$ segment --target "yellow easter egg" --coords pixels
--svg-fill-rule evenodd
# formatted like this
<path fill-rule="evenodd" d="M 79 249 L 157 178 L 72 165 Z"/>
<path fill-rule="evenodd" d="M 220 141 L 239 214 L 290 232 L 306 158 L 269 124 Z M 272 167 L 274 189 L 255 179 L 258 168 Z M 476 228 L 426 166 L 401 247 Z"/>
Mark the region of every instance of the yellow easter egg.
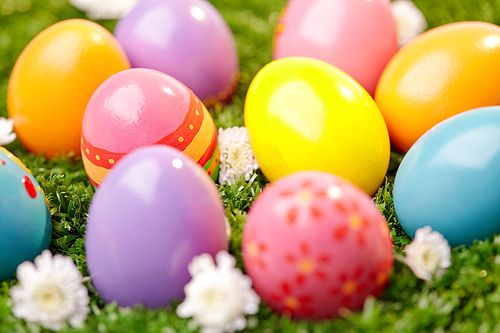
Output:
<path fill-rule="evenodd" d="M 244 117 L 251 145 L 262 172 L 271 182 L 293 172 L 301 170 L 318 170 L 334 173 L 352 182 L 370 195 L 374 194 L 384 179 L 390 159 L 390 147 L 388 131 L 381 113 L 371 96 L 353 79 L 344 72 L 329 64 L 315 59 L 300 57 L 290 57 L 273 61 L 260 70 L 252 81 L 245 100 Z"/>

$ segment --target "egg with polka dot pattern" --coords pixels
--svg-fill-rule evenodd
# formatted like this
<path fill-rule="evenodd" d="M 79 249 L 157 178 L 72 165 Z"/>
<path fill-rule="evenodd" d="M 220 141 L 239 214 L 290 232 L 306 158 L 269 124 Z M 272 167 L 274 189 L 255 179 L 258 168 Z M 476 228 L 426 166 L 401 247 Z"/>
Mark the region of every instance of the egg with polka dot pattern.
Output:
<path fill-rule="evenodd" d="M 83 119 L 81 137 L 81 152 L 85 169 L 92 184 L 97 187 L 115 163 L 126 154 L 137 148 L 157 144 L 162 144 L 174 147 L 186 154 L 203 167 L 213 179 L 217 179 L 219 168 L 219 156 L 217 132 L 213 119 L 204 105 L 193 92 L 177 79 L 156 70 L 140 68 L 123 71 L 113 75 L 101 84 L 92 96 L 86 108 Z"/>
<path fill-rule="evenodd" d="M 47 201 L 41 188 L 29 170 L 17 157 L 4 148 L 0 146 L 0 281 L 13 277 L 18 265 L 27 260 L 31 261 L 50 245 L 52 228 L 51 219 Z"/>
<path fill-rule="evenodd" d="M 360 309 L 368 295 L 379 295 L 387 283 L 393 264 L 393 244 L 386 221 L 369 196 L 353 184 L 334 174 L 318 171 L 300 171 L 281 178 L 265 189 L 258 197 L 250 209 L 243 232 L 242 247 L 243 261 L 247 274 L 252 278 L 255 290 L 274 311 L 299 319 L 324 319 L 337 317 L 340 308 L 344 307 L 351 310 Z"/>

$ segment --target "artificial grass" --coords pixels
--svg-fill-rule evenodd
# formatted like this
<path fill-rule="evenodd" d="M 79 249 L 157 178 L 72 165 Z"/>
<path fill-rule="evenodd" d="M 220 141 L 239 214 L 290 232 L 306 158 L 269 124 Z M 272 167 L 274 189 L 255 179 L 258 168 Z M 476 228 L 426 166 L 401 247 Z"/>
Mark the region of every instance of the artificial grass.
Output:
<path fill-rule="evenodd" d="M 472 246 L 453 249 L 451 266 L 445 276 L 433 282 L 425 282 L 416 278 L 408 267 L 396 260 L 389 284 L 379 299 L 368 299 L 363 310 L 355 313 L 344 310 L 341 318 L 327 321 L 294 321 L 271 312 L 263 303 L 257 315 L 249 316 L 247 332 L 500 332 L 500 242 L 493 237 L 483 242 L 475 242 Z M 49 160 L 30 154 L 16 141 L 6 147 L 19 157 L 31 170 L 46 194 L 49 201 L 53 224 L 52 251 L 73 257 L 83 275 L 87 275 L 84 247 L 84 237 L 86 217 L 94 191 L 87 178 L 80 158 L 65 157 Z M 211 0 L 228 22 L 236 38 L 241 65 L 240 83 L 232 102 L 224 108 L 218 107 L 212 112 L 217 127 L 243 126 L 243 99 L 250 81 L 260 68 L 270 61 L 273 27 L 286 0 Z M 11 69 L 23 48 L 38 32 L 58 21 L 86 15 L 68 4 L 66 0 L 0 0 L 0 116 L 6 116 L 6 90 Z M 88 281 L 91 298 L 91 312 L 84 328 L 77 330 L 69 327 L 62 332 L 189 332 L 186 319 L 180 319 L 175 314 L 176 303 L 168 308 L 152 310 L 139 306 L 132 308 L 118 308 L 114 304 L 104 305 Z M 430 28 L 454 21 L 479 20 L 500 24 L 500 0 L 413 0 L 424 13 Z M 243 268 L 241 257 L 241 234 L 247 211 L 256 196 L 266 184 L 265 178 L 260 173 L 249 182 L 242 180 L 230 186 L 218 186 L 232 229 L 230 251 L 237 257 L 237 266 Z M 392 202 L 392 183 L 401 155 L 393 152 L 387 178 L 374 199 L 390 224 L 397 255 L 410 240 L 398 224 Z M 0 332 L 44 332 L 41 327 L 16 318 L 11 314 L 9 288 L 18 282 L 13 279 L 0 283 Z M 115 21 L 97 21 L 112 31 Z"/>

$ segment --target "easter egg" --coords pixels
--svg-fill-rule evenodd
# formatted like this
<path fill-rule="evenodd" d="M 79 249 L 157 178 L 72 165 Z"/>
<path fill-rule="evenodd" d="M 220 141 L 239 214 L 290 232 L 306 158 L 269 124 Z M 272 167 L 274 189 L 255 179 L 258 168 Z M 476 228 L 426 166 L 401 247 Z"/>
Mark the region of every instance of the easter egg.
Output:
<path fill-rule="evenodd" d="M 490 106 L 467 111 L 451 117 L 435 126 L 421 137 L 410 149 L 403 158 L 396 175 L 393 194 L 395 211 L 401 225 L 410 237 L 414 237 L 416 230 L 428 225 L 443 234 L 451 246 L 465 245 L 471 244 L 474 239 L 482 240 L 500 232 L 500 172 L 500 106 Z"/>
<path fill-rule="evenodd" d="M 215 185 L 203 169 L 183 153 L 171 147 L 160 145 L 138 148 L 118 162 L 113 171 L 103 182 L 96 192 L 91 202 L 85 238 L 86 257 L 90 277 L 101 298 L 107 303 L 115 301 L 121 306 L 131 306 L 138 303 L 153 308 L 169 305 L 172 300 L 184 298 L 183 286 L 191 279 L 187 267 L 193 256 L 208 253 L 214 256 L 219 251 L 229 249 L 224 216 L 224 208 Z"/>
<path fill-rule="evenodd" d="M 31 261 L 50 245 L 52 229 L 51 218 L 46 199 L 42 190 L 31 173 L 19 159 L 4 148 L 0 146 L 0 281 L 13 277 L 18 265 L 25 261 Z"/>
<path fill-rule="evenodd" d="M 331 172 L 349 180 L 371 195 L 376 192 L 384 178 L 387 170 L 390 156 L 390 146 L 387 128 L 377 106 L 369 94 L 353 79 L 333 66 L 319 60 L 300 57 L 289 57 L 271 62 L 259 71 L 252 81 L 246 96 L 244 111 L 244 119 L 249 135 L 249 141 L 263 173 L 271 181 L 293 172 L 301 170 L 318 170 Z"/>
<path fill-rule="evenodd" d="M 445 25 L 432 29 L 419 36 L 397 52 L 384 70 L 377 88 L 375 99 L 385 119 L 393 146 L 401 152 L 406 152 L 417 139 L 438 123 L 456 114 L 475 108 L 500 104 L 500 78 L 497 74 L 500 70 L 500 26 L 483 22 L 459 22 Z"/>
<path fill-rule="evenodd" d="M 275 28 L 273 58 L 277 59 L 292 56 L 301 56 L 315 58 L 329 63 L 344 71 L 360 83 L 369 93 L 373 96 L 379 78 L 386 64 L 399 48 L 396 29 L 390 8 L 390 0 L 289 0 Z"/>
<path fill-rule="evenodd" d="M 99 86 L 89 101 L 83 118 L 81 136 L 81 147 L 84 166 L 91 182 L 97 186 L 115 163 L 127 153 L 139 147 L 156 144 L 162 144 L 172 146 L 185 153 L 202 166 L 216 181 L 219 168 L 219 156 L 217 130 L 211 116 L 201 101 L 183 84 L 174 78 L 153 69 L 129 69 L 113 75 Z"/>
<path fill-rule="evenodd" d="M 393 263 L 393 245 L 387 223 L 369 196 L 351 183 L 333 174 L 317 171 L 301 171 L 282 178 L 263 190 L 251 207 L 243 230 L 242 247 L 243 260 L 246 272 L 252 278 L 254 287 L 265 303 L 277 312 L 297 318 L 319 319 L 336 317 L 341 306 L 353 310 L 359 309 L 368 295 L 378 296 L 387 282 Z"/>
<path fill-rule="evenodd" d="M 188 86 L 207 106 L 211 106 L 221 101 L 227 101 L 232 95 L 237 86 L 239 74 L 239 60 L 234 38 L 228 24 L 214 6 L 206 0 L 143 0 L 136 5 L 128 15 L 120 19 L 115 28 L 114 33 L 117 39 L 123 47 L 129 58 L 133 67 L 149 68 L 161 71 L 176 78 Z"/>
<path fill-rule="evenodd" d="M 9 116 L 14 120 L 15 132 L 26 149 L 37 154 L 43 153 L 50 158 L 58 154 L 64 154 L 72 152 L 78 156 L 80 152 L 80 136 L 82 120 L 87 103 L 97 87 L 112 74 L 131 67 L 129 61 L 119 44 L 110 32 L 96 23 L 81 19 L 70 19 L 55 24 L 42 31 L 27 45 L 15 63 L 9 81 L 7 95 L 7 108 Z"/>

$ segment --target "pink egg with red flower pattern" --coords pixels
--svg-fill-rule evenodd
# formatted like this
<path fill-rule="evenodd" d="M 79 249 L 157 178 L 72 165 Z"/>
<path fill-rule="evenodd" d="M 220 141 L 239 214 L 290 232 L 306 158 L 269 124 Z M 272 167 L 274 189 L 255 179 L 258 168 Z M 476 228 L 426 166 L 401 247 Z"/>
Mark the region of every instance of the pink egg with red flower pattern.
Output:
<path fill-rule="evenodd" d="M 250 209 L 243 233 L 242 248 L 244 265 L 247 273 L 253 280 L 254 287 L 265 303 L 278 312 L 296 318 L 320 319 L 337 317 L 339 309 L 343 307 L 353 310 L 360 309 L 368 295 L 378 296 L 386 285 L 393 265 L 393 244 L 387 223 L 369 196 L 351 183 L 333 174 L 319 171 L 301 171 L 286 176 L 273 183 L 260 194 Z"/>

